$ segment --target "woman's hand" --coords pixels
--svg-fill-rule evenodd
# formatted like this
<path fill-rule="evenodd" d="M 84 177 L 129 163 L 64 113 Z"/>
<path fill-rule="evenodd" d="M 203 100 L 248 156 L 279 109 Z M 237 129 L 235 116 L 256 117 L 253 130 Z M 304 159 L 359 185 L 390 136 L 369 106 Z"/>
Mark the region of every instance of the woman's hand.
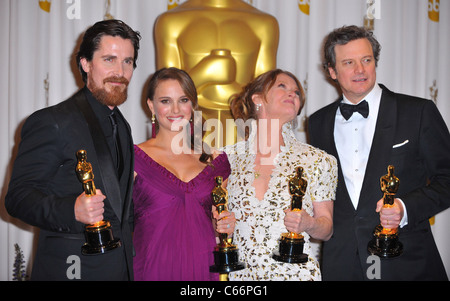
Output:
<path fill-rule="evenodd" d="M 213 217 L 216 221 L 216 231 L 219 233 L 226 233 L 229 235 L 233 233 L 235 228 L 235 225 L 236 221 L 234 213 L 227 211 L 223 211 L 220 215 L 218 212 L 215 206 L 213 206 L 212 213 L 213 213 Z"/>
<path fill-rule="evenodd" d="M 333 201 L 323 201 L 321 202 L 313 202 L 313 217 L 311 216 L 304 210 L 299 211 L 285 210 L 286 215 L 284 221 L 287 230 L 296 233 L 307 232 L 311 237 L 325 241 L 331 238 L 333 231 Z"/>
<path fill-rule="evenodd" d="M 308 232 L 308 230 L 312 227 L 313 219 L 312 217 L 307 214 L 304 210 L 294 211 L 290 210 L 292 209 L 289 209 L 285 210 L 286 215 L 284 219 L 284 223 L 288 231 L 293 232 L 299 234 L 302 232 Z"/>

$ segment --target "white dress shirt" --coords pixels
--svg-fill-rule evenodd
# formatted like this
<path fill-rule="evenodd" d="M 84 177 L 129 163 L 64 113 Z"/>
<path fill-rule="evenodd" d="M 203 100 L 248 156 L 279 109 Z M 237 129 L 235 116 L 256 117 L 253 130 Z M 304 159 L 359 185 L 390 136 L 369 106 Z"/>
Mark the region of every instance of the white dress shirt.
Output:
<path fill-rule="evenodd" d="M 341 115 L 339 108 L 336 113 L 334 132 L 336 146 L 346 186 L 355 209 L 357 207 L 363 180 L 375 130 L 376 123 L 382 91 L 377 83 L 369 94 L 363 100 L 367 101 L 369 105 L 369 116 L 366 118 L 356 112 L 347 120 Z M 353 104 L 344 95 L 343 97 L 343 103 Z"/>
<path fill-rule="evenodd" d="M 369 107 L 369 114 L 367 118 L 356 112 L 347 120 L 342 115 L 339 108 L 336 113 L 334 132 L 335 142 L 345 183 L 352 202 L 355 209 L 357 208 L 363 181 L 375 130 L 381 98 L 382 90 L 377 83 L 366 97 L 360 101 L 367 100 Z M 404 203 L 400 200 L 404 210 L 404 215 L 400 223 L 400 227 L 407 225 L 407 212 Z M 343 103 L 353 104 L 343 95 Z"/>

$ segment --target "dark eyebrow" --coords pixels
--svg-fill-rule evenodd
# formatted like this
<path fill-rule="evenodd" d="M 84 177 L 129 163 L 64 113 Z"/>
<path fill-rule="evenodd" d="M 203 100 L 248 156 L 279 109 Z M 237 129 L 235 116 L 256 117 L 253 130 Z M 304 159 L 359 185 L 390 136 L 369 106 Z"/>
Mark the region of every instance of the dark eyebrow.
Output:
<path fill-rule="evenodd" d="M 110 58 L 110 59 L 114 58 L 114 59 L 118 57 L 114 55 L 111 55 L 107 54 L 109 55 L 104 55 L 100 58 Z"/>
<path fill-rule="evenodd" d="M 106 54 L 108 55 L 104 55 L 100 58 L 106 59 L 105 58 L 113 59 L 117 59 L 117 56 L 116 55 L 112 55 Z M 127 57 L 123 60 L 127 60 L 134 61 L 134 58 L 130 56 L 131 57 Z"/>

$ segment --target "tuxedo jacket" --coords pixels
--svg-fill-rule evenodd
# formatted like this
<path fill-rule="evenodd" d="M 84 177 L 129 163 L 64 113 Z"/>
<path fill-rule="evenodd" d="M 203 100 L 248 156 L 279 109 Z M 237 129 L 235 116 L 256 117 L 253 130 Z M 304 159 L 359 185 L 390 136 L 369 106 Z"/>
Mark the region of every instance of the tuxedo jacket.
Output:
<path fill-rule="evenodd" d="M 333 280 L 370 279 L 377 276 L 373 271 L 375 261 L 369 258 L 367 247 L 373 236 L 373 230 L 380 223 L 379 214 L 375 211 L 377 202 L 382 198 L 383 194 L 380 188 L 380 177 L 386 174 L 388 165 L 393 165 L 400 184 L 396 197 L 404 202 L 407 212 L 408 224 L 399 230 L 399 239 L 403 245 L 403 254 L 399 257 L 381 260 L 381 267 L 378 272 L 382 280 L 446 280 L 447 276 L 430 228 L 429 218 L 442 211 L 450 206 L 450 136 L 446 124 L 432 101 L 395 93 L 381 85 L 382 94 L 376 126 L 357 208 L 355 209 L 348 194 L 341 167 L 339 170 L 333 221 L 334 233 L 329 241 L 324 242 L 322 260 L 323 280 Z M 339 159 L 333 134 L 336 114 L 341 99 L 315 112 L 309 119 L 309 129 L 310 143 L 336 157 L 339 165 Z"/>
<path fill-rule="evenodd" d="M 126 167 L 120 180 L 117 174 L 116 169 L 103 132 L 87 99 L 84 88 L 64 102 L 35 112 L 26 121 L 23 127 L 18 153 L 14 166 L 5 203 L 9 214 L 20 219 L 29 224 L 40 228 L 39 239 L 31 276 L 32 280 L 68 280 L 72 279 L 91 280 L 125 280 L 132 279 L 132 205 L 131 198 L 133 175 L 133 154 L 130 127 L 126 124 L 130 141 L 128 155 L 124 160 Z M 121 239 L 121 247 L 101 255 L 81 255 L 81 248 L 85 241 L 84 233 L 85 225 L 75 220 L 74 207 L 76 198 L 83 192 L 83 188 L 75 172 L 77 161 L 76 152 L 81 149 L 86 150 L 88 162 L 92 163 L 95 185 L 106 197 L 104 204 L 104 220 L 108 220 L 112 225 L 113 237 Z"/>

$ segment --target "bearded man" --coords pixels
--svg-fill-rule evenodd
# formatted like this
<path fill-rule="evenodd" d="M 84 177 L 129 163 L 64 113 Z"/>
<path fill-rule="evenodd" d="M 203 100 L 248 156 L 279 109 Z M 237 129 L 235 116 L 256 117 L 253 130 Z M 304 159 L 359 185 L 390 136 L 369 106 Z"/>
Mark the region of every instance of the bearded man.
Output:
<path fill-rule="evenodd" d="M 28 118 L 23 126 L 19 148 L 4 205 L 11 216 L 18 218 L 29 224 L 40 228 L 40 235 L 31 275 L 32 280 L 133 280 L 132 243 L 133 212 L 131 198 L 133 178 L 133 143 L 129 125 L 117 107 L 127 99 L 127 87 L 135 68 L 139 48 L 140 34 L 120 20 L 109 20 L 96 23 L 86 31 L 76 58 L 85 86 L 72 97 L 54 106 L 37 111 Z M 121 242 L 118 247 L 98 255 L 83 255 L 80 249 L 85 242 L 85 226 L 103 220 L 110 221 L 113 237 Z M 76 173 L 77 159 L 76 153 L 81 149 L 85 150 L 95 178 L 96 195 L 86 195 Z"/>

